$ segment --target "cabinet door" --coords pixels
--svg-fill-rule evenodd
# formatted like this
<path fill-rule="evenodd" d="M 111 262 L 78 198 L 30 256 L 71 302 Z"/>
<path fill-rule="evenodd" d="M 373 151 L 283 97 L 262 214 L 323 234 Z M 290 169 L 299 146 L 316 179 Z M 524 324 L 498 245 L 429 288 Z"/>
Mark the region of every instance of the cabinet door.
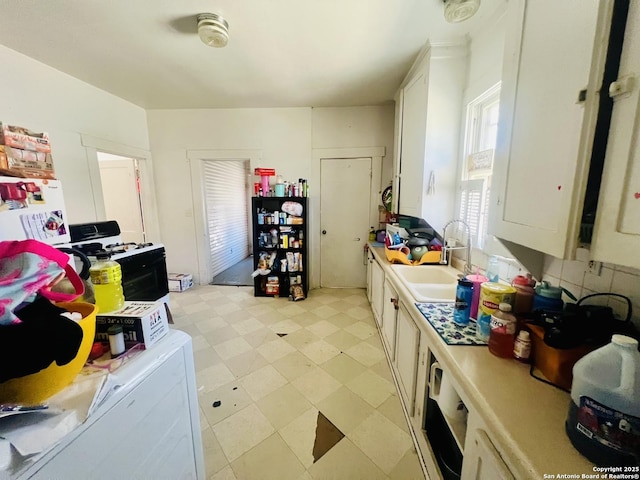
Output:
<path fill-rule="evenodd" d="M 424 175 L 425 145 L 427 122 L 427 110 L 429 65 L 428 61 L 429 53 L 422 63 L 420 67 L 403 90 L 401 133 L 399 212 L 405 215 L 422 217 L 422 198 L 424 191 L 423 186 L 425 182 Z"/>
<path fill-rule="evenodd" d="M 577 237 L 598 104 L 598 89 L 602 80 L 601 69 L 591 69 L 594 45 L 600 46 L 601 38 L 596 36 L 599 0 L 538 0 L 534 1 L 516 0 L 509 2 L 509 29 L 506 36 L 499 126 L 494 169 L 492 200 L 493 233 L 499 237 L 560 258 L 573 255 Z M 587 88 L 586 101 L 579 100 L 580 93 Z"/>
<path fill-rule="evenodd" d="M 513 480 L 514 478 L 510 471 L 504 462 L 485 431 L 481 429 L 476 429 L 473 434 L 471 446 L 465 450 L 464 459 L 463 475 L 465 479 L 486 480 Z"/>
<path fill-rule="evenodd" d="M 371 291 L 372 299 L 371 304 L 374 317 L 379 326 L 381 325 L 383 308 L 384 280 L 385 276 L 382 268 L 376 260 L 375 258 L 371 264 Z"/>
<path fill-rule="evenodd" d="M 396 291 L 388 280 L 385 280 L 384 285 L 383 313 L 382 326 L 382 336 L 387 348 L 389 355 L 389 359 L 394 362 L 395 359 L 396 324 L 397 319 L 398 303 L 398 295 Z"/>
<path fill-rule="evenodd" d="M 367 298 L 370 304 L 372 303 L 372 263 L 376 260 L 374 260 L 372 252 L 369 250 L 367 250 L 367 266 L 366 264 L 367 272 Z"/>
<path fill-rule="evenodd" d="M 410 416 L 414 416 L 417 372 L 420 335 L 420 331 L 412 319 L 404 304 L 400 303 L 397 318 L 396 359 L 396 365 L 399 376 L 402 396 Z"/>
<path fill-rule="evenodd" d="M 614 96 L 614 104 L 605 161 L 592 246 L 591 250 L 593 259 L 640 268 L 640 256 L 631 254 L 640 248 L 640 90 L 638 86 L 640 70 L 640 2 L 630 3 L 618 78 L 623 80 L 631 75 L 635 75 L 635 85 L 629 93 L 624 93 Z M 618 85 L 624 84 L 619 81 Z"/>

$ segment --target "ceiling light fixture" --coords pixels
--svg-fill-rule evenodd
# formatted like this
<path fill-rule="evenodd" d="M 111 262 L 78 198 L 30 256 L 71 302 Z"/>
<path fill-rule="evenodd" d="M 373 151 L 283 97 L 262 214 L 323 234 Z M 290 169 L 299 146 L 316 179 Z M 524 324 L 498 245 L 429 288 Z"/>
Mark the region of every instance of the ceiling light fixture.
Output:
<path fill-rule="evenodd" d="M 472 17 L 476 13 L 480 6 L 480 0 L 444 0 L 444 16 L 446 21 L 450 23 L 458 23 L 466 20 Z"/>
<path fill-rule="evenodd" d="M 198 34 L 201 40 L 205 45 L 213 47 L 223 47 L 227 45 L 229 37 L 228 28 L 229 30 L 229 24 L 223 17 L 217 14 L 205 13 L 197 15 Z"/>

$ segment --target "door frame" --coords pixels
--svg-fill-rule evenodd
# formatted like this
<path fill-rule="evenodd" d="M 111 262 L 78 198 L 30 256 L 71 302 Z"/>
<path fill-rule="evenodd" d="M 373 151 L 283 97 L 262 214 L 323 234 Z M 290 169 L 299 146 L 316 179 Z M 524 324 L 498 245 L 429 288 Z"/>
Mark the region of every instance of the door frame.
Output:
<path fill-rule="evenodd" d="M 262 155 L 262 150 L 187 150 L 187 159 L 190 166 L 194 219 L 194 224 L 196 235 L 196 251 L 199 277 L 199 284 L 206 285 L 211 281 L 211 257 L 209 244 L 204 192 L 202 182 L 202 170 L 204 161 L 248 160 L 250 167 L 249 175 L 252 175 L 255 168 L 260 166 Z M 248 225 L 251 238 L 251 224 Z M 249 200 L 249 209 L 251 204 Z"/>
<path fill-rule="evenodd" d="M 386 147 L 350 147 L 346 148 L 312 148 L 310 183 L 312 187 L 316 185 L 318 194 L 312 190 L 312 197 L 319 198 L 321 175 L 321 159 L 342 159 L 371 158 L 370 206 L 370 225 L 375 225 L 379 223 L 378 206 L 380 202 L 381 186 L 382 160 L 386 152 Z M 320 270 L 321 266 L 320 257 L 321 253 L 320 246 L 321 208 L 320 201 L 311 201 L 309 208 L 310 212 L 309 221 L 309 252 L 311 269 L 309 279 L 309 289 L 320 287 Z"/>
<path fill-rule="evenodd" d="M 141 190 L 140 194 L 146 241 L 157 243 L 161 241 L 152 158 L 150 151 L 121 144 L 89 135 L 81 134 L 81 143 L 85 148 L 90 180 L 92 188 L 96 220 L 107 220 L 104 202 L 98 157 L 98 152 L 102 152 L 138 160 L 138 166 L 140 174 Z"/>

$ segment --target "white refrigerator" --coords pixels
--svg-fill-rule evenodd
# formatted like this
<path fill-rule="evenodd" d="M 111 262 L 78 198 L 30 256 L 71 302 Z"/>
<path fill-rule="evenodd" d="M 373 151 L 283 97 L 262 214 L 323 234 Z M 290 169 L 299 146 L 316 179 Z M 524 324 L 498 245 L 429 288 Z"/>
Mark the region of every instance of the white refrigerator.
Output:
<path fill-rule="evenodd" d="M 68 223 L 64 201 L 62 186 L 60 180 L 54 180 L 0 176 L 0 241 L 34 239 L 53 245 L 61 244 L 70 242 Z"/>

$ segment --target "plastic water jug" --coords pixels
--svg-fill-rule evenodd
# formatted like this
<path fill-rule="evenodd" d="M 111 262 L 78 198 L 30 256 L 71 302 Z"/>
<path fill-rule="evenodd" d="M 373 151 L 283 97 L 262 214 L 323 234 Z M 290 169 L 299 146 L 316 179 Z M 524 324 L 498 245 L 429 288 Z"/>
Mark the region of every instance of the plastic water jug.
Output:
<path fill-rule="evenodd" d="M 637 340 L 623 335 L 613 335 L 610 343 L 584 356 L 574 365 L 570 407 L 565 427 L 568 436 L 575 448 L 591 461 L 601 466 L 631 466 L 640 464 L 640 357 Z"/>
<path fill-rule="evenodd" d="M 125 300 L 121 283 L 122 275 L 120 264 L 110 259 L 110 255 L 106 252 L 96 254 L 97 262 L 91 266 L 89 273 L 94 289 L 96 304 L 99 307 L 100 313 L 110 312 L 121 308 L 124 304 Z"/>

